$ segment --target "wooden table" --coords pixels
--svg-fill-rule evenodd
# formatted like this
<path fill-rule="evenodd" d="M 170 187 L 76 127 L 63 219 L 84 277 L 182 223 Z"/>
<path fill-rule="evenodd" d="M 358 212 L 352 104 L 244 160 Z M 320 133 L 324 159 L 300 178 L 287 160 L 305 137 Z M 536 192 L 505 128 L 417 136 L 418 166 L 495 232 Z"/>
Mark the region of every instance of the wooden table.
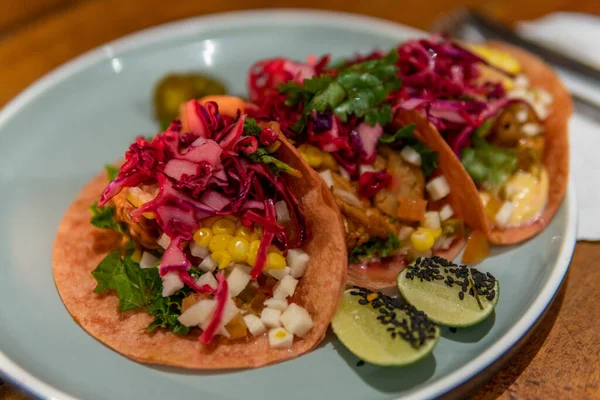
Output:
<path fill-rule="evenodd" d="M 146 0 L 142 2 L 129 0 L 0 0 L 0 107 L 6 103 L 28 85 L 52 69 L 81 53 L 118 37 L 143 28 L 173 20 L 215 12 L 252 8 L 281 7 L 312 7 L 360 13 L 390 19 L 425 29 L 438 17 L 460 5 L 470 5 L 484 10 L 507 22 L 535 18 L 555 10 L 573 10 L 600 14 L 600 3 L 596 0 L 534 0 L 494 1 L 483 4 L 476 0 L 461 1 L 453 0 L 383 0 L 359 1 L 337 0 L 275 1 L 269 0 L 183 1 Z M 579 243 L 576 248 L 568 276 L 557 296 L 555 301 L 523 347 L 494 376 L 491 370 L 481 376 L 471 396 L 476 399 L 575 399 L 600 398 L 600 304 L 596 284 L 600 279 L 600 244 Z M 0 397 L 7 399 L 26 398 L 21 393 L 9 387 L 0 390 Z"/>

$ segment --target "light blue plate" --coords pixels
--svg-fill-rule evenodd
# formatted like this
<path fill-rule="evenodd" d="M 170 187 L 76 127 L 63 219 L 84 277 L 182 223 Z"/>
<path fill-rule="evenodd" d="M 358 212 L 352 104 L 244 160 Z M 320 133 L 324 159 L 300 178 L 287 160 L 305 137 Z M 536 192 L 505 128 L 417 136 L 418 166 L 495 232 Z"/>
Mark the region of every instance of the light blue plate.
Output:
<path fill-rule="evenodd" d="M 259 11 L 198 18 L 145 31 L 90 52 L 43 78 L 12 102 L 0 115 L 0 322 L 0 372 L 40 397 L 100 399 L 136 398 L 157 399 L 304 399 L 308 398 L 357 399 L 424 398 L 439 395 L 472 377 L 504 353 L 528 330 L 549 303 L 566 272 L 574 246 L 575 206 L 572 190 L 552 223 L 536 238 L 518 247 L 498 249 L 480 267 L 495 274 L 501 282 L 502 294 L 494 316 L 477 327 L 453 334 L 446 330 L 432 356 L 406 369 L 355 367 L 358 360 L 331 337 L 310 354 L 274 366 L 241 372 L 194 373 L 175 369 L 157 368 L 130 361 L 91 338 L 72 320 L 57 295 L 51 272 L 51 250 L 58 223 L 67 207 L 87 181 L 100 171 L 105 163 L 119 158 L 135 135 L 155 133 L 156 126 L 151 113 L 151 91 L 157 79 L 171 71 L 206 70 L 224 80 L 235 93 L 245 93 L 246 70 L 257 59 L 282 55 L 303 59 L 308 55 L 331 52 L 337 57 L 377 48 L 388 49 L 399 41 L 418 35 L 418 31 L 384 21 L 351 15 L 300 11 Z"/>

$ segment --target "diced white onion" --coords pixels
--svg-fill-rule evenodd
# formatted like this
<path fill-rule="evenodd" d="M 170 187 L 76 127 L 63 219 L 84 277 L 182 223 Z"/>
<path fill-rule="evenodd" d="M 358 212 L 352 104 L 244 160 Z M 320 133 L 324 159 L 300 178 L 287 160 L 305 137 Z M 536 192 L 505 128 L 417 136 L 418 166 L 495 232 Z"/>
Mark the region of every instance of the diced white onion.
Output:
<path fill-rule="evenodd" d="M 261 335 L 266 332 L 266 328 L 264 324 L 260 318 L 252 314 L 246 314 L 243 318 L 245 324 L 249 331 L 253 336 L 257 336 Z"/>
<path fill-rule="evenodd" d="M 444 221 L 450 218 L 454 215 L 454 211 L 451 206 L 450 204 L 445 204 L 441 209 L 439 213 L 440 215 L 440 220 L 443 221 Z"/>
<path fill-rule="evenodd" d="M 202 286 L 207 285 L 212 288 L 216 290 L 218 286 L 218 283 L 213 274 L 209 272 L 203 274 L 196 280 L 196 284 L 201 287 Z"/>
<path fill-rule="evenodd" d="M 288 307 L 288 303 L 286 299 L 282 299 L 270 298 L 266 300 L 265 299 L 264 306 L 268 308 L 279 310 L 283 313 Z"/>
<path fill-rule="evenodd" d="M 498 225 L 502 227 L 507 225 L 508 222 L 514 210 L 514 204 L 508 201 L 505 201 L 499 210 L 495 217 L 495 220 Z"/>
<path fill-rule="evenodd" d="M 524 88 L 529 86 L 529 80 L 527 77 L 527 76 L 521 74 L 516 76 L 513 82 L 514 87 L 519 88 Z"/>
<path fill-rule="evenodd" d="M 517 121 L 520 123 L 523 123 L 527 121 L 528 115 L 527 111 L 525 110 L 521 110 L 517 112 L 515 116 Z"/>
<path fill-rule="evenodd" d="M 140 267 L 141 269 L 152 268 L 157 267 L 159 259 L 150 253 L 145 251 L 144 251 L 140 260 Z"/>
<path fill-rule="evenodd" d="M 281 269 L 272 269 L 268 270 L 268 274 L 272 276 L 274 278 L 278 280 L 280 280 L 291 273 L 291 268 L 286 266 L 285 268 Z"/>
<path fill-rule="evenodd" d="M 268 308 L 264 308 L 261 313 L 261 320 L 267 328 L 271 328 L 280 327 L 281 325 L 280 319 L 281 311 L 279 310 Z"/>
<path fill-rule="evenodd" d="M 287 275 L 274 286 L 273 292 L 273 297 L 280 299 L 285 299 L 293 296 L 296 288 L 299 281 L 291 276 Z"/>
<path fill-rule="evenodd" d="M 291 220 L 289 212 L 287 205 L 284 201 L 279 201 L 275 203 L 276 215 L 277 222 L 281 224 L 288 222 Z"/>
<path fill-rule="evenodd" d="M 235 297 L 239 295 L 247 286 L 251 278 L 244 267 L 240 266 L 235 266 L 232 270 L 227 278 L 230 296 Z"/>
<path fill-rule="evenodd" d="M 307 310 L 300 306 L 294 303 L 292 303 L 281 316 L 280 320 L 286 330 L 299 337 L 304 337 L 310 330 L 313 326 L 313 322 Z"/>
<path fill-rule="evenodd" d="M 201 246 L 194 241 L 191 241 L 190 246 L 190 253 L 195 257 L 201 258 L 202 259 L 206 258 L 209 254 L 209 251 L 207 247 L 203 246 Z"/>
<path fill-rule="evenodd" d="M 270 330 L 268 334 L 269 344 L 271 348 L 285 349 L 290 348 L 293 344 L 293 334 L 292 334 L 283 328 L 279 327 Z"/>
<path fill-rule="evenodd" d="M 401 227 L 398 234 L 398 238 L 402 241 L 407 240 L 411 235 L 414 231 L 415 229 L 409 226 L 405 226 Z"/>
<path fill-rule="evenodd" d="M 423 224 L 425 228 L 433 229 L 437 229 L 441 228 L 440 216 L 438 212 L 436 211 L 430 211 L 425 213 Z"/>
<path fill-rule="evenodd" d="M 157 244 L 166 250 L 169 245 L 171 241 L 170 237 L 163 233 L 159 239 L 158 238 Z"/>
<path fill-rule="evenodd" d="M 331 188 L 333 185 L 334 184 L 332 174 L 330 170 L 329 169 L 319 172 L 319 174 L 324 181 L 328 188 Z"/>
<path fill-rule="evenodd" d="M 287 255 L 287 263 L 291 270 L 290 275 L 295 278 L 298 279 L 304 275 L 307 266 L 309 261 L 309 255 L 305 252 L 299 249 L 289 249 Z"/>
<path fill-rule="evenodd" d="M 206 272 L 212 272 L 216 269 L 217 265 L 210 255 L 208 255 L 199 265 L 198 267 L 201 271 Z"/>
<path fill-rule="evenodd" d="M 177 318 L 179 322 L 183 325 L 188 327 L 195 326 L 207 323 L 212 315 L 216 304 L 216 300 L 207 299 L 203 299 L 198 302 L 190 307 Z"/>
<path fill-rule="evenodd" d="M 333 188 L 333 194 L 348 204 L 355 207 L 361 207 L 361 204 L 358 198 L 352 193 L 348 191 L 341 189 L 337 188 Z"/>
<path fill-rule="evenodd" d="M 427 183 L 426 188 L 432 200 L 436 201 L 441 199 L 447 196 L 450 192 L 450 188 L 445 176 L 441 175 L 431 180 Z"/>
<path fill-rule="evenodd" d="M 420 154 L 410 146 L 405 146 L 400 152 L 401 157 L 407 162 L 417 166 L 421 166 L 422 159 Z"/>
<path fill-rule="evenodd" d="M 167 297 L 172 295 L 176 292 L 184 287 L 184 283 L 180 278 L 178 272 L 174 271 L 168 273 L 161 277 L 163 284 L 162 297 Z"/>

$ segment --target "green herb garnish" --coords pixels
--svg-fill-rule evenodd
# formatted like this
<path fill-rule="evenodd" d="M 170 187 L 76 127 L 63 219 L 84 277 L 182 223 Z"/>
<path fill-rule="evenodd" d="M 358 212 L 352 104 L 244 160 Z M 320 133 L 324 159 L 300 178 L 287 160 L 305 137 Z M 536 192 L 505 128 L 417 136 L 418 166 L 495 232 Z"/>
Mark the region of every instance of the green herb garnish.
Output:
<path fill-rule="evenodd" d="M 357 262 L 361 259 L 368 259 L 374 257 L 386 257 L 390 255 L 392 251 L 400 247 L 400 242 L 397 236 L 390 232 L 387 240 L 378 238 L 374 238 L 358 246 L 354 247 L 350 253 L 349 258 L 350 262 Z"/>
<path fill-rule="evenodd" d="M 94 202 L 90 207 L 91 214 L 92 212 L 91 224 L 98 228 L 103 229 L 107 229 L 116 231 L 123 234 L 123 230 L 120 224 L 115 217 L 116 207 L 106 205 L 101 208 L 99 207 L 97 202 Z"/>
<path fill-rule="evenodd" d="M 107 173 L 109 181 L 113 181 L 117 177 L 119 172 L 119 168 L 109 164 L 108 164 L 104 166 Z"/>
<path fill-rule="evenodd" d="M 430 149 L 417 139 L 414 135 L 415 124 L 410 124 L 401 128 L 394 134 L 385 134 L 380 137 L 379 142 L 386 144 L 392 144 L 398 141 L 402 141 L 404 144 L 409 146 L 421 155 L 421 168 L 426 178 L 429 176 L 438 168 L 438 153 Z"/>
<path fill-rule="evenodd" d="M 469 174 L 476 183 L 491 188 L 496 187 L 502 184 L 516 171 L 518 164 L 518 157 L 516 151 L 495 146 L 489 143 L 482 137 L 481 133 L 489 128 L 489 122 L 485 121 L 473 134 L 471 138 L 471 147 L 463 149 L 462 153 L 461 162 Z"/>
<path fill-rule="evenodd" d="M 303 117 L 292 127 L 298 134 L 304 129 L 307 117 L 313 110 L 323 112 L 329 109 L 345 123 L 350 116 L 365 117 L 365 122 L 373 126 L 377 123 L 383 126 L 392 121 L 392 110 L 390 106 L 384 103 L 389 93 L 400 88 L 401 80 L 397 75 L 398 70 L 395 64 L 398 58 L 397 54 L 394 49 L 385 58 L 353 64 L 342 69 L 336 77 L 324 74 L 307 79 L 301 84 L 294 82 L 289 82 L 279 85 L 278 91 L 288 96 L 285 103 L 289 106 L 304 104 Z"/>

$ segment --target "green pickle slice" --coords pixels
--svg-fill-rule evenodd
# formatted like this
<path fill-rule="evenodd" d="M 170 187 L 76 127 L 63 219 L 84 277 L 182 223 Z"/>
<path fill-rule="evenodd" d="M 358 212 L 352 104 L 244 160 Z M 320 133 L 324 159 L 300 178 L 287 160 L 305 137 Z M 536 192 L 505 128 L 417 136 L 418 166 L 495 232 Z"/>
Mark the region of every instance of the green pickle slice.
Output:
<path fill-rule="evenodd" d="M 452 327 L 468 327 L 479 323 L 486 319 L 494 310 L 499 298 L 499 282 L 489 273 L 484 273 L 473 268 L 469 268 L 463 265 L 457 265 L 439 257 L 432 257 L 428 258 L 420 258 L 409 265 L 398 275 L 397 286 L 402 296 L 407 302 L 426 313 L 431 320 L 441 325 Z"/>
<path fill-rule="evenodd" d="M 440 335 L 440 329 L 430 321 L 424 313 L 405 303 L 400 299 L 395 299 L 377 292 L 372 292 L 362 288 L 353 288 L 345 291 L 331 324 L 333 330 L 339 339 L 350 351 L 363 360 L 373 364 L 385 366 L 403 366 L 411 364 L 427 356 L 434 348 L 438 342 Z"/>

